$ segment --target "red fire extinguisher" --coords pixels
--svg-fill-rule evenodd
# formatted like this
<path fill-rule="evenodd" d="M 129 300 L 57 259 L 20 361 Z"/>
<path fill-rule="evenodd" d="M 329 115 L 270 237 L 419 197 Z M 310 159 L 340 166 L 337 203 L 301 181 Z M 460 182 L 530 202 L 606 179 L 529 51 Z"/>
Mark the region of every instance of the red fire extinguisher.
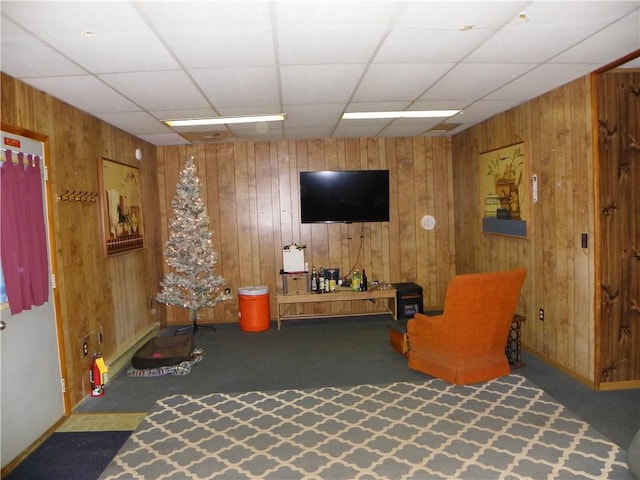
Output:
<path fill-rule="evenodd" d="M 91 395 L 96 397 L 104 395 L 104 387 L 102 377 L 99 366 L 97 360 L 102 357 L 98 352 L 92 356 L 92 359 L 89 370 L 91 386 Z"/>

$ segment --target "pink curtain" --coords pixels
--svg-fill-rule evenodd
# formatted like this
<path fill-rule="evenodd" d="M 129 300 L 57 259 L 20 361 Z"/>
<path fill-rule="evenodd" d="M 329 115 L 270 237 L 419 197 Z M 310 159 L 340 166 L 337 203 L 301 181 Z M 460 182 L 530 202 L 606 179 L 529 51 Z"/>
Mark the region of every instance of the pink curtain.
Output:
<path fill-rule="evenodd" d="M 28 155 L 26 159 L 23 153 L 17 153 L 18 162 L 14 162 L 12 153 L 9 149 L 5 154 L 5 160 L 0 168 L 0 252 L 7 296 L 11 313 L 16 314 L 24 310 L 29 310 L 32 305 L 41 305 L 48 301 L 49 287 L 49 277 L 40 157 Z"/>

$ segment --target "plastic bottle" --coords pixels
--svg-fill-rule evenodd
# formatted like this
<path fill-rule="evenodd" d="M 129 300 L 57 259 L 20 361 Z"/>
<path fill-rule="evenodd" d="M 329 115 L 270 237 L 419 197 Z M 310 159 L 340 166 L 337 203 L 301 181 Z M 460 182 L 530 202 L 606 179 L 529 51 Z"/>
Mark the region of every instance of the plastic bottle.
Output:
<path fill-rule="evenodd" d="M 355 291 L 360 291 L 361 280 L 361 276 L 358 270 L 357 270 L 353 273 L 351 281 L 351 288 Z"/>

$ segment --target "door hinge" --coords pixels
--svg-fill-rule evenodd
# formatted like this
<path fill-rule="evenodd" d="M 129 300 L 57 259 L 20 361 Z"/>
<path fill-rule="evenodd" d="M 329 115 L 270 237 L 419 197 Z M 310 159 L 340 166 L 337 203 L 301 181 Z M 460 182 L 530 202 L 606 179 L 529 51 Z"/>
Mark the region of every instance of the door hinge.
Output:
<path fill-rule="evenodd" d="M 57 286 L 56 283 L 56 278 L 55 273 L 52 273 L 51 276 L 51 281 L 52 287 L 54 290 Z"/>
<path fill-rule="evenodd" d="M 63 395 L 65 392 L 66 394 L 66 382 L 64 378 L 61 378 L 61 387 Z"/>

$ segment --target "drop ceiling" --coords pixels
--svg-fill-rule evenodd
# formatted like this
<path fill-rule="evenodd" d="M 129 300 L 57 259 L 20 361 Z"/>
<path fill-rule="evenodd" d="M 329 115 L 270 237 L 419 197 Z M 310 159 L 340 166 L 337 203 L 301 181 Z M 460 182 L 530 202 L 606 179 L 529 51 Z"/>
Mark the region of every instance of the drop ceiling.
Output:
<path fill-rule="evenodd" d="M 1 71 L 152 144 L 163 145 L 240 140 L 451 135 L 597 69 L 640 49 L 640 1 L 469 1 L 255 1 L 185 1 L 45 2 L 1 1 Z M 287 113 L 285 122 L 206 127 L 169 128 L 160 121 L 167 119 L 277 113 Z M 441 119 L 341 120 L 343 112 L 382 110 L 421 110 L 462 109 L 458 115 Z"/>

